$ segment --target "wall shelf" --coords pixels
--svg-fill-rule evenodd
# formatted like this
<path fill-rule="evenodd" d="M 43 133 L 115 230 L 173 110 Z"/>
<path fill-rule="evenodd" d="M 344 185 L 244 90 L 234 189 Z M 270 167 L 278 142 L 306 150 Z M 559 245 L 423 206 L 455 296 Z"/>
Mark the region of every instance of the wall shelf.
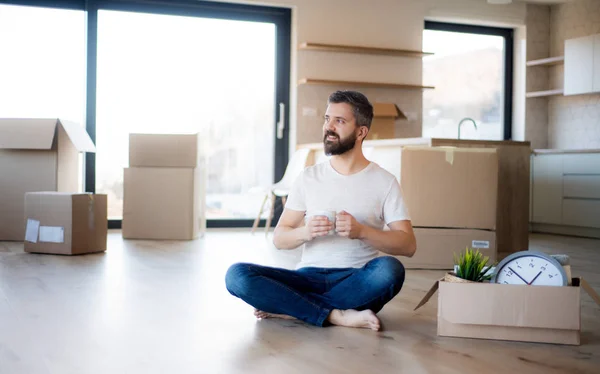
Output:
<path fill-rule="evenodd" d="M 321 79 L 303 78 L 298 81 L 298 85 L 336 85 L 355 86 L 370 87 L 385 88 L 408 89 L 418 90 L 425 89 L 434 89 L 435 87 L 431 86 L 413 85 L 409 84 L 391 83 L 372 82 L 358 81 L 327 80 Z"/>
<path fill-rule="evenodd" d="M 332 44 L 312 43 L 305 42 L 300 44 L 299 50 L 326 51 L 332 52 L 353 53 L 394 56 L 411 57 L 419 58 L 424 56 L 433 55 L 433 53 L 413 50 L 393 49 L 387 48 L 367 47 L 361 46 L 339 45 Z"/>
<path fill-rule="evenodd" d="M 559 56 L 555 57 L 547 58 L 542 59 L 527 61 L 526 65 L 529 66 L 548 66 L 559 65 L 564 63 L 564 56 Z"/>
<path fill-rule="evenodd" d="M 559 95 L 563 95 L 563 89 L 556 89 L 552 90 L 538 91 L 530 92 L 526 93 L 526 97 L 529 98 L 542 97 Z"/>

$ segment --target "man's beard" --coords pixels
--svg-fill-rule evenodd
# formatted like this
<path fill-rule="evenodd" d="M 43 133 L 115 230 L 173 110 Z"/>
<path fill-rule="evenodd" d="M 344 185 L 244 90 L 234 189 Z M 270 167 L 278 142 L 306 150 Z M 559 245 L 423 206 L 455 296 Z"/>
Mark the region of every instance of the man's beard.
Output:
<path fill-rule="evenodd" d="M 327 131 L 324 136 L 323 141 L 325 154 L 329 156 L 332 155 L 340 155 L 345 153 L 349 151 L 354 148 L 356 142 L 357 136 L 356 132 L 354 132 L 344 139 L 341 139 L 335 132 Z M 330 135 L 337 137 L 337 141 L 328 141 L 326 137 Z"/>

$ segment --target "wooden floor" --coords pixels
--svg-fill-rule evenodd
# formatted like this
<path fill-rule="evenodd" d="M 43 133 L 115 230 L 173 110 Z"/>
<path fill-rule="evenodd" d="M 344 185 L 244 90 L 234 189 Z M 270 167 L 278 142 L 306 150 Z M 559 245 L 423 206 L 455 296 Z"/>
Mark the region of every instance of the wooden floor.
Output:
<path fill-rule="evenodd" d="M 224 286 L 224 275 L 229 265 L 240 260 L 292 268 L 298 259 L 299 251 L 276 251 L 262 233 L 252 236 L 245 231 L 211 231 L 203 238 L 192 242 L 124 241 L 118 230 L 109 233 L 109 248 L 106 253 L 73 257 L 25 254 L 20 243 L 0 242 L 0 374 L 69 373 L 177 373 L 545 373 L 600 373 L 600 310 L 586 294 L 582 294 L 582 346 L 566 346 L 436 337 L 436 298 L 416 313 L 412 309 L 442 271 L 408 271 L 403 291 L 378 314 L 386 328 L 383 332 L 338 327 L 316 328 L 297 321 L 269 320 L 255 321 L 251 308 L 228 294 Z M 594 288 L 600 291 L 600 240 L 543 235 L 531 235 L 531 249 L 570 254 L 575 275 L 585 277 Z"/>

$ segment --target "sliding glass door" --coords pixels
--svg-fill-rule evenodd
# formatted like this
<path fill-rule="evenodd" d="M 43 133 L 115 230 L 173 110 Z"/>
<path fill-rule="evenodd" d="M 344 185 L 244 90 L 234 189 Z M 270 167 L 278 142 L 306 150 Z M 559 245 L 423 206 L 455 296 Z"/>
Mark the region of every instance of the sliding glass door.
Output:
<path fill-rule="evenodd" d="M 88 163 L 88 184 L 93 183 L 96 192 L 109 194 L 109 217 L 117 223 L 122 214 L 123 182 L 123 168 L 128 166 L 128 133 L 199 133 L 208 169 L 207 198 L 207 218 L 211 226 L 249 226 L 258 211 L 262 198 L 253 192 L 269 185 L 283 174 L 287 160 L 287 125 L 277 137 L 276 122 L 287 124 L 286 109 L 289 102 L 289 10 L 196 2 L 183 2 L 173 5 L 152 2 L 132 4 L 114 1 L 98 1 L 94 9 L 88 9 L 89 25 L 96 27 L 90 36 L 94 49 L 97 75 L 87 82 L 96 87 L 95 97 L 88 101 L 88 130 L 95 135 L 97 152 Z"/>

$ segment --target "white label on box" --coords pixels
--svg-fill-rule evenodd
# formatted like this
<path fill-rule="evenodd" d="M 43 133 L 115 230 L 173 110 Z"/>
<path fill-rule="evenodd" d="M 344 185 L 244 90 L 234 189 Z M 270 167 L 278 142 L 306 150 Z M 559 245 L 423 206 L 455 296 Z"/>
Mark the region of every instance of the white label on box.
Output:
<path fill-rule="evenodd" d="M 64 241 L 64 228 L 62 227 L 40 226 L 39 239 L 40 242 L 63 243 Z"/>
<path fill-rule="evenodd" d="M 31 219 L 28 219 L 27 222 L 26 226 L 25 241 L 31 242 L 33 243 L 37 243 L 38 238 L 38 234 L 40 225 L 40 221 Z"/>
<path fill-rule="evenodd" d="M 489 241 L 473 240 L 472 243 L 472 248 L 482 248 L 486 249 L 490 248 L 490 243 Z"/>

